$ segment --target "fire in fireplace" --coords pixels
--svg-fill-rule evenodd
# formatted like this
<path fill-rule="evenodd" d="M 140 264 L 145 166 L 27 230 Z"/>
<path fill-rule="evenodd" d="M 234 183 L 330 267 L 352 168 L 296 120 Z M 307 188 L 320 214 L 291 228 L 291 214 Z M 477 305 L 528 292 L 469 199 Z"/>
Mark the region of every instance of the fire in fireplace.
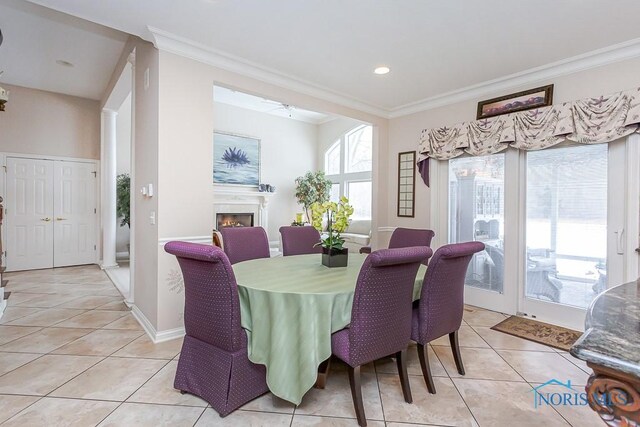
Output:
<path fill-rule="evenodd" d="M 224 227 L 254 227 L 254 213 L 217 213 L 216 216 L 217 229 L 220 229 Z"/>

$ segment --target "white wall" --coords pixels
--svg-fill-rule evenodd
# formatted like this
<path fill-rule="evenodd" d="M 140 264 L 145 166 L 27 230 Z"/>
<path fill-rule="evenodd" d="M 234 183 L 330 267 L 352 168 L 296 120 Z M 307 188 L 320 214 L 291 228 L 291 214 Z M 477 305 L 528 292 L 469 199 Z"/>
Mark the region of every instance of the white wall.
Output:
<path fill-rule="evenodd" d="M 131 168 L 131 107 L 132 98 L 130 94 L 125 100 L 118 111 L 116 126 L 116 171 L 117 175 L 124 174 L 130 174 Z M 127 252 L 127 244 L 129 243 L 130 231 L 128 225 L 120 226 L 121 218 L 117 218 L 116 247 L 116 252 L 119 253 Z"/>
<path fill-rule="evenodd" d="M 538 81 L 500 93 L 490 93 L 480 99 L 473 99 L 389 120 L 389 142 L 387 155 L 388 161 L 388 210 L 389 226 L 398 226 L 422 228 L 429 228 L 432 222 L 430 216 L 430 201 L 431 193 L 418 176 L 416 182 L 416 197 L 415 218 L 400 218 L 396 216 L 397 190 L 397 157 L 399 152 L 417 150 L 420 133 L 425 128 L 438 127 L 475 119 L 478 101 L 495 97 L 552 83 L 554 84 L 554 104 L 607 94 L 640 86 L 640 59 L 634 59 L 579 72 L 556 78 L 551 81 Z M 382 238 L 380 243 L 383 247 L 386 242 Z"/>
<path fill-rule="evenodd" d="M 269 202 L 269 226 L 267 232 L 270 240 L 279 240 L 279 226 L 290 225 L 295 218 L 295 212 L 302 212 L 302 207 L 297 204 L 295 197 L 295 179 L 309 171 L 315 171 L 317 167 L 317 151 L 318 129 L 317 125 L 214 102 L 214 130 L 224 132 L 255 137 L 261 140 L 261 182 L 276 186 L 276 193 Z"/>

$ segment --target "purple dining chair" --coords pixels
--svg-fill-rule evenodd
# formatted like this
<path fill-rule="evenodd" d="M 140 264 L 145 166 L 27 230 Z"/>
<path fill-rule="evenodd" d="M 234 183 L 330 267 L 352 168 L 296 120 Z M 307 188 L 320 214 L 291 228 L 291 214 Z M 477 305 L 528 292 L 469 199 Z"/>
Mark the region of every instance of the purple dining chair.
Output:
<path fill-rule="evenodd" d="M 179 359 L 173 387 L 183 392 L 196 395 L 207 401 L 223 417 L 246 403 L 268 391 L 265 366 L 254 364 L 248 360 L 246 332 L 241 328 L 239 299 L 236 280 L 229 260 L 221 249 L 214 246 L 175 241 L 165 244 L 165 251 L 176 256 L 184 277 L 185 295 L 184 321 L 186 333 Z"/>
<path fill-rule="evenodd" d="M 299 255 L 306 254 L 322 253 L 322 246 L 313 246 L 320 242 L 321 237 L 319 232 L 313 226 L 284 226 L 279 229 L 282 239 L 283 256 Z"/>
<path fill-rule="evenodd" d="M 430 246 L 432 240 L 435 235 L 434 230 L 424 229 L 414 229 L 398 227 L 393 232 L 390 239 L 388 247 L 391 249 L 418 246 Z M 371 253 L 371 247 L 366 246 L 361 248 L 359 252 L 362 253 Z"/>
<path fill-rule="evenodd" d="M 224 251 L 232 265 L 242 261 L 270 257 L 269 244 L 267 235 L 265 231 L 262 227 L 223 227 L 219 230 L 222 236 L 222 242 Z"/>
<path fill-rule="evenodd" d="M 407 374 L 406 357 L 406 349 L 410 341 L 413 289 L 419 265 L 432 254 L 432 249 L 423 246 L 406 248 L 378 250 L 369 255 L 362 266 L 357 281 L 354 293 L 350 324 L 346 328 L 332 334 L 332 353 L 347 364 L 351 391 L 359 426 L 367 426 L 361 391 L 360 369 L 362 365 L 386 356 L 395 355 L 405 402 L 412 403 L 412 398 Z"/>
<path fill-rule="evenodd" d="M 436 393 L 430 370 L 428 358 L 428 343 L 448 333 L 457 370 L 461 375 L 465 375 L 458 339 L 458 331 L 462 322 L 464 306 L 464 288 L 466 272 L 470 261 L 475 253 L 483 251 L 486 246 L 480 242 L 467 242 L 441 246 L 435 253 L 425 274 L 418 307 L 413 309 L 411 339 L 416 341 L 418 353 L 424 379 L 430 394 Z"/>

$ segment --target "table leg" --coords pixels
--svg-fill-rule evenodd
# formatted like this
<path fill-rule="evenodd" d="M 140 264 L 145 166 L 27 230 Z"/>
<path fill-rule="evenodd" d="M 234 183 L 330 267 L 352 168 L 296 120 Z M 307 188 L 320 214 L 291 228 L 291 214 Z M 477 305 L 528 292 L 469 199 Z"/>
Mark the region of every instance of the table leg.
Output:
<path fill-rule="evenodd" d="M 318 368 L 318 375 L 317 380 L 313 388 L 323 389 L 325 388 L 326 382 L 328 375 L 330 366 L 331 356 L 321 363 Z"/>

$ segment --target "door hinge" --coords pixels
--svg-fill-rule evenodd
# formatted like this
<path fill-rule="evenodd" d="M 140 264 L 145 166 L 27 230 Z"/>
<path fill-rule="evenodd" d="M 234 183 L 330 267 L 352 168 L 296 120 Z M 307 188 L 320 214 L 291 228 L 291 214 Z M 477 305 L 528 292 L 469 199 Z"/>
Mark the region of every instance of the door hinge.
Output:
<path fill-rule="evenodd" d="M 94 214 L 98 213 L 97 212 L 97 210 L 95 207 L 94 209 Z"/>
<path fill-rule="evenodd" d="M 95 244 L 94 247 L 94 251 L 97 250 L 97 246 Z"/>

